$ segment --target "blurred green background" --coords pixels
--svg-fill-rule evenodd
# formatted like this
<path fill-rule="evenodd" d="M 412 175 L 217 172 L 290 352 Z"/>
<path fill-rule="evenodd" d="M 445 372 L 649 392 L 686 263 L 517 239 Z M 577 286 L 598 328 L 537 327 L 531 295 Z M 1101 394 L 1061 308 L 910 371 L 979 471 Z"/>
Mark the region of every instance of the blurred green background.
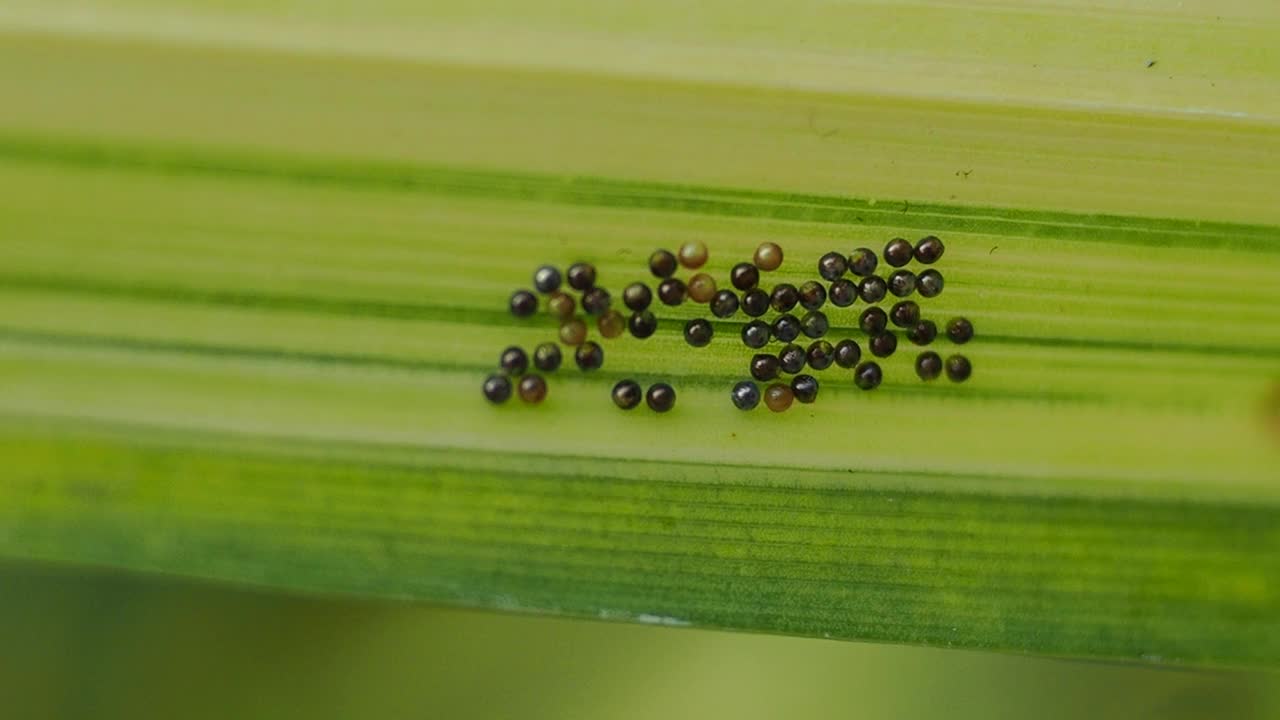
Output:
<path fill-rule="evenodd" d="M 1202 672 L 1076 662 L 952 650 L 889 646 L 487 613 L 362 600 L 281 596 L 160 577 L 13 563 L 0 565 L 0 717 L 8 718 L 727 718 L 911 717 L 916 718 L 1271 718 L 1280 715 L 1279 677 L 1266 673 Z"/>

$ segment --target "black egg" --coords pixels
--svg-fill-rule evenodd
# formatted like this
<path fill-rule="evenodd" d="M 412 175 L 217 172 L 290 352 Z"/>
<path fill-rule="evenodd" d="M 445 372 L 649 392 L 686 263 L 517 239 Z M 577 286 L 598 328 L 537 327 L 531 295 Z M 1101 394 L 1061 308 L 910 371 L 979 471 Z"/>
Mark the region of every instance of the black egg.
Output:
<path fill-rule="evenodd" d="M 566 279 L 569 286 L 575 290 L 584 291 L 595 286 L 596 278 L 596 270 L 593 265 L 583 262 L 571 264 L 566 272 Z"/>
<path fill-rule="evenodd" d="M 676 401 L 676 394 L 674 388 L 670 385 L 666 383 L 656 383 L 648 389 L 646 396 L 646 402 L 652 411 L 663 413 L 667 412 L 674 408 Z"/>
<path fill-rule="evenodd" d="M 893 272 L 888 279 L 887 284 L 890 293 L 897 297 L 906 297 L 912 294 L 916 288 L 916 275 L 909 270 L 901 269 Z"/>
<path fill-rule="evenodd" d="M 736 384 L 731 391 L 731 399 L 735 407 L 741 410 L 747 411 L 755 408 L 759 405 L 761 398 L 761 393 L 758 387 L 754 382 L 748 381 L 743 381 Z"/>
<path fill-rule="evenodd" d="M 882 358 L 889 357 L 896 351 L 897 345 L 897 340 L 896 336 L 893 332 L 886 330 L 872 337 L 868 342 L 868 346 L 870 351 L 874 356 Z"/>
<path fill-rule="evenodd" d="M 524 373 L 528 367 L 528 358 L 524 350 L 517 346 L 509 346 L 500 354 L 499 363 L 499 367 L 505 372 L 510 375 L 519 375 Z"/>
<path fill-rule="evenodd" d="M 798 291 L 799 295 L 799 304 L 804 308 L 808 310 L 816 310 L 822 307 L 827 298 L 826 288 L 821 284 L 815 281 L 807 281 L 801 285 Z"/>
<path fill-rule="evenodd" d="M 646 284 L 640 282 L 636 282 L 627 286 L 623 292 L 623 301 L 627 308 L 635 312 L 639 312 L 648 309 L 652 301 L 652 293 L 650 289 Z"/>
<path fill-rule="evenodd" d="M 921 380 L 928 381 L 934 380 L 942 373 L 943 367 L 943 362 L 941 358 L 937 353 L 930 351 L 919 353 L 915 361 L 915 369 L 916 373 Z"/>
<path fill-rule="evenodd" d="M 579 368 L 584 371 L 592 371 L 601 367 L 604 361 L 604 352 L 600 345 L 592 341 L 586 341 L 577 347 L 575 351 L 575 361 Z"/>
<path fill-rule="evenodd" d="M 759 269 L 752 264 L 748 263 L 739 263 L 730 270 L 730 278 L 732 286 L 741 291 L 746 291 L 756 287 L 759 281 Z"/>
<path fill-rule="evenodd" d="M 539 370 L 545 372 L 552 372 L 557 370 L 560 366 L 562 362 L 562 355 L 559 346 L 553 342 L 539 344 L 535 349 L 533 356 L 533 364 Z"/>
<path fill-rule="evenodd" d="M 538 305 L 537 297 L 531 292 L 527 290 L 517 290 L 510 297 L 509 303 L 510 311 L 515 317 L 528 317 L 532 315 L 537 311 Z"/>
<path fill-rule="evenodd" d="M 946 334 L 951 341 L 957 344 L 965 344 L 973 337 L 974 331 L 973 325 L 968 319 L 961 317 L 956 317 L 949 321 L 946 327 Z"/>
<path fill-rule="evenodd" d="M 913 344 L 922 346 L 930 344 L 936 338 L 937 332 L 936 324 L 932 320 L 924 319 L 919 322 L 907 331 L 907 337 Z"/>
<path fill-rule="evenodd" d="M 806 352 L 806 362 L 809 367 L 815 370 L 824 370 L 831 366 L 834 361 L 835 355 L 835 350 L 831 344 L 824 340 L 818 340 L 810 344 Z"/>
<path fill-rule="evenodd" d="M 843 339 L 836 344 L 834 351 L 834 359 L 836 364 L 843 368 L 851 368 L 857 365 L 861 358 L 862 352 L 860 347 L 857 342 L 851 339 Z"/>
<path fill-rule="evenodd" d="M 943 291 L 944 281 L 942 274 L 934 269 L 928 269 L 921 273 L 917 278 L 917 292 L 922 296 L 928 298 L 932 298 L 938 295 Z"/>
<path fill-rule="evenodd" d="M 611 297 L 607 290 L 601 287 L 591 287 L 583 293 L 581 303 L 583 310 L 592 315 L 597 316 L 601 315 L 609 309 L 611 304 Z"/>
<path fill-rule="evenodd" d="M 942 257 L 945 247 L 941 240 L 935 236 L 930 235 L 920 239 L 917 243 L 914 249 L 914 256 L 916 260 L 924 264 L 932 264 Z"/>
<path fill-rule="evenodd" d="M 561 276 L 560 272 L 556 267 L 549 265 L 545 265 L 538 268 L 535 272 L 533 278 L 534 288 L 541 293 L 549 293 L 559 289 L 561 282 Z"/>
<path fill-rule="evenodd" d="M 853 304 L 858 296 L 858 292 L 857 285 L 849 279 L 842 278 L 833 282 L 830 286 L 828 292 L 828 298 L 831 303 L 838 307 L 847 307 Z"/>
<path fill-rule="evenodd" d="M 656 317 L 651 311 L 647 310 L 635 313 L 628 319 L 628 328 L 633 337 L 640 339 L 646 339 L 653 335 L 657 328 L 658 323 Z"/>
<path fill-rule="evenodd" d="M 796 339 L 802 331 L 799 320 L 792 315 L 788 314 L 784 314 L 775 319 L 772 328 L 772 334 L 775 339 L 781 342 L 787 343 Z"/>
<path fill-rule="evenodd" d="M 910 243 L 904 239 L 900 238 L 895 238 L 888 243 L 885 248 L 883 253 L 883 257 L 886 263 L 893 267 L 901 267 L 907 264 L 912 259 L 913 253 L 913 249 Z"/>
<path fill-rule="evenodd" d="M 862 330 L 869 335 L 874 335 L 884 331 L 888 324 L 888 318 L 886 313 L 881 308 L 875 307 L 865 309 L 861 314 L 859 320 L 859 325 Z"/>
<path fill-rule="evenodd" d="M 821 257 L 818 262 L 818 273 L 824 280 L 833 281 L 844 275 L 847 270 L 847 261 L 845 257 L 837 252 L 828 252 Z"/>
<path fill-rule="evenodd" d="M 880 386 L 882 379 L 882 371 L 878 364 L 874 362 L 866 362 L 857 366 L 854 371 L 854 379 L 855 385 L 864 390 L 870 390 Z"/>
<path fill-rule="evenodd" d="M 848 270 L 857 276 L 868 276 L 875 272 L 878 264 L 878 259 L 874 251 L 868 248 L 862 247 L 854 250 L 850 255 L 847 262 Z"/>
<path fill-rule="evenodd" d="M 915 325 L 920 319 L 920 308 L 916 302 L 908 300 L 896 303 L 891 309 L 889 313 L 889 318 L 894 325 L 903 328 L 907 328 Z"/>
<path fill-rule="evenodd" d="M 512 391 L 512 386 L 509 378 L 504 375 L 499 374 L 495 374 L 487 377 L 482 386 L 482 391 L 484 396 L 490 403 L 497 404 L 505 403 L 510 398 Z"/>
<path fill-rule="evenodd" d="M 962 382 L 966 380 L 971 376 L 972 368 L 970 361 L 964 355 L 952 355 L 946 359 L 945 366 L 945 370 L 949 379 L 954 382 Z"/>
<path fill-rule="evenodd" d="M 771 336 L 770 326 L 762 320 L 754 320 L 744 325 L 741 332 L 741 336 L 743 344 L 750 348 L 757 349 L 763 348 L 769 343 Z"/>
<path fill-rule="evenodd" d="M 710 343 L 714 334 L 712 325 L 707 320 L 700 318 L 696 318 L 686 322 L 684 329 L 684 338 L 689 345 L 696 347 L 704 347 Z"/>
<path fill-rule="evenodd" d="M 741 300 L 741 308 L 745 314 L 751 317 L 759 317 L 767 313 L 770 308 L 770 298 L 768 293 L 756 287 L 745 292 Z"/>
<path fill-rule="evenodd" d="M 657 250 L 650 256 L 649 263 L 649 267 L 653 275 L 658 278 L 663 279 L 671 277 L 678 267 L 678 262 L 676 256 L 668 250 Z"/>
<path fill-rule="evenodd" d="M 884 299 L 887 293 L 887 285 L 882 278 L 873 275 L 863 278 L 859 283 L 858 287 L 859 297 L 865 302 L 871 304 L 877 303 Z"/>
<path fill-rule="evenodd" d="M 825 336 L 829 329 L 829 322 L 827 316 L 821 311 L 814 310 L 805 314 L 800 320 L 800 327 L 802 332 L 808 337 L 812 339 L 819 338 Z"/>
<path fill-rule="evenodd" d="M 750 362 L 749 368 L 751 376 L 759 381 L 768 381 L 777 377 L 780 369 L 780 363 L 777 357 L 773 355 L 761 353 L 753 356 Z"/>
<path fill-rule="evenodd" d="M 669 278 L 662 281 L 658 286 L 657 293 L 659 300 L 664 304 L 670 306 L 677 306 L 681 304 L 685 301 L 687 294 L 687 287 L 682 281 L 676 278 Z"/>
<path fill-rule="evenodd" d="M 611 397 L 615 405 L 624 410 L 631 410 L 638 406 L 642 399 L 644 394 L 641 386 L 633 380 L 625 379 L 616 383 L 611 392 Z"/>
<path fill-rule="evenodd" d="M 710 303 L 710 309 L 713 315 L 720 319 L 732 317 L 738 310 L 740 305 L 737 295 L 731 290 L 724 289 L 717 292 Z"/>
<path fill-rule="evenodd" d="M 794 308 L 799 302 L 799 293 L 796 287 L 788 283 L 780 283 L 774 287 L 771 293 L 771 307 L 778 312 L 787 312 Z"/>
<path fill-rule="evenodd" d="M 800 372 L 805 366 L 807 359 L 805 349 L 796 344 L 789 344 L 781 349 L 778 356 L 780 369 L 784 372 L 792 374 Z"/>
<path fill-rule="evenodd" d="M 814 402 L 818 394 L 819 386 L 818 381 L 813 376 L 805 374 L 795 376 L 791 383 L 791 388 L 794 396 L 797 401 L 808 404 Z"/>

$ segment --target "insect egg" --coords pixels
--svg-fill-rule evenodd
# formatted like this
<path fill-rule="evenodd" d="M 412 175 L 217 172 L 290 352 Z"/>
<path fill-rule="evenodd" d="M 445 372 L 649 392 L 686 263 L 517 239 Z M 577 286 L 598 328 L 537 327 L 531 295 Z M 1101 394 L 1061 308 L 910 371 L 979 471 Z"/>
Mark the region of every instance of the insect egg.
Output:
<path fill-rule="evenodd" d="M 694 347 L 704 347 L 710 343 L 714 334 L 712 325 L 707 320 L 700 318 L 696 318 L 686 322 L 684 329 L 684 337 L 687 343 Z"/>
<path fill-rule="evenodd" d="M 837 252 L 828 252 L 821 257 L 818 262 L 818 272 L 821 277 L 829 282 L 837 279 L 844 275 L 847 269 L 847 261 L 845 257 Z"/>
<path fill-rule="evenodd" d="M 742 298 L 741 307 L 744 313 L 751 317 L 759 317 L 765 314 L 769 310 L 771 301 L 768 293 L 756 287 L 745 292 Z"/>
<path fill-rule="evenodd" d="M 594 287 L 596 280 L 596 270 L 594 266 L 588 263 L 582 262 L 571 264 L 566 272 L 566 279 L 569 286 L 575 290 L 584 291 Z"/>
<path fill-rule="evenodd" d="M 824 304 L 827 298 L 827 293 L 825 288 L 822 284 L 815 281 L 807 281 L 801 285 L 798 292 L 799 302 L 801 306 L 808 310 L 817 310 Z"/>
<path fill-rule="evenodd" d="M 575 361 L 579 368 L 584 371 L 592 371 L 601 367 L 604 361 L 604 352 L 600 345 L 592 341 L 586 341 L 575 349 Z"/>
<path fill-rule="evenodd" d="M 598 330 L 603 337 L 611 339 L 620 336 L 623 332 L 626 326 L 626 322 L 622 315 L 616 310 L 608 310 L 599 317 L 597 323 Z"/>
<path fill-rule="evenodd" d="M 690 278 L 687 285 L 687 290 L 688 298 L 694 302 L 702 304 L 708 303 L 714 296 L 716 292 L 716 285 L 714 280 L 709 274 L 703 273 L 697 273 Z"/>
<path fill-rule="evenodd" d="M 780 370 L 790 374 L 798 373 L 804 368 L 807 359 L 805 350 L 800 346 L 796 344 L 788 344 L 780 350 L 778 357 Z"/>
<path fill-rule="evenodd" d="M 676 401 L 676 393 L 673 387 L 666 383 L 656 383 L 648 389 L 646 396 L 646 402 L 650 409 L 656 412 L 663 413 L 667 412 L 674 408 Z"/>
<path fill-rule="evenodd" d="M 824 340 L 818 340 L 810 344 L 806 352 L 806 359 L 807 365 L 815 370 L 824 370 L 831 366 L 835 358 L 835 350 L 831 344 Z"/>
<path fill-rule="evenodd" d="M 737 289 L 741 291 L 746 291 L 757 286 L 759 279 L 759 269 L 753 265 L 748 263 L 738 263 L 731 269 L 730 276 L 731 284 Z"/>
<path fill-rule="evenodd" d="M 838 307 L 848 307 L 854 303 L 858 295 L 857 286 L 850 280 L 845 278 L 841 278 L 831 283 L 828 293 L 828 298 L 832 304 Z"/>
<path fill-rule="evenodd" d="M 963 344 L 968 342 L 973 337 L 974 331 L 972 323 L 968 319 L 961 317 L 956 317 L 949 321 L 946 328 L 946 332 L 950 340 L 957 344 Z"/>
<path fill-rule="evenodd" d="M 794 308 L 798 303 L 799 299 L 799 294 L 796 287 L 788 283 L 780 283 L 773 288 L 771 295 L 771 307 L 778 312 L 787 312 Z"/>
<path fill-rule="evenodd" d="M 650 289 L 646 284 L 640 282 L 636 282 L 629 285 L 624 289 L 622 297 L 624 305 L 629 309 L 635 312 L 639 312 L 645 310 L 650 306 L 652 299 L 652 293 Z"/>
<path fill-rule="evenodd" d="M 700 268 L 707 262 L 708 256 L 708 250 L 706 245 L 701 242 L 696 241 L 684 243 L 679 249 L 678 256 L 679 263 L 688 269 L 696 269 Z"/>
<path fill-rule="evenodd" d="M 882 380 L 882 371 L 878 364 L 874 362 L 866 362 L 857 366 L 854 371 L 855 385 L 864 390 L 870 390 L 879 386 Z"/>
<path fill-rule="evenodd" d="M 864 278 L 859 282 L 858 287 L 859 295 L 866 303 L 873 304 L 877 303 L 884 299 L 887 293 L 887 284 L 882 278 L 873 275 Z"/>
<path fill-rule="evenodd" d="M 578 318 L 572 318 L 561 324 L 559 331 L 559 337 L 561 342 L 566 345 L 575 346 L 581 345 L 585 341 L 587 333 L 587 328 L 585 322 Z"/>
<path fill-rule="evenodd" d="M 901 267 L 905 265 L 912 259 L 913 253 L 913 249 L 910 243 L 904 239 L 900 238 L 895 238 L 888 243 L 884 249 L 883 256 L 886 263 L 893 267 Z"/>
<path fill-rule="evenodd" d="M 676 278 L 669 278 L 664 280 L 658 285 L 657 294 L 660 301 L 664 304 L 670 306 L 677 306 L 682 304 L 686 297 L 687 289 L 684 283 L 680 280 Z"/>
<path fill-rule="evenodd" d="M 505 372 L 511 375 L 519 375 L 525 372 L 528 366 L 528 358 L 524 350 L 517 346 L 510 346 L 501 353 L 499 361 L 499 367 Z"/>
<path fill-rule="evenodd" d="M 828 332 L 829 326 L 829 322 L 827 316 L 821 311 L 815 310 L 807 313 L 800 319 L 800 327 L 803 333 L 811 339 L 823 337 Z"/>
<path fill-rule="evenodd" d="M 818 394 L 819 388 L 819 383 L 813 376 L 805 374 L 795 376 L 791 383 L 791 389 L 796 400 L 806 404 L 814 402 Z"/>
<path fill-rule="evenodd" d="M 941 240 L 935 236 L 930 235 L 919 240 L 916 245 L 914 251 L 914 256 L 916 260 L 924 264 L 932 264 L 942 257 L 945 248 Z"/>
<path fill-rule="evenodd" d="M 907 331 L 907 338 L 914 344 L 923 346 L 932 343 L 937 334 L 936 324 L 930 320 L 926 319 L 919 322 Z"/>
<path fill-rule="evenodd" d="M 881 308 L 875 307 L 865 309 L 861 314 L 859 320 L 859 325 L 862 330 L 869 335 L 875 335 L 887 328 L 888 320 L 886 313 Z"/>
<path fill-rule="evenodd" d="M 917 278 L 917 290 L 921 296 L 928 298 L 932 298 L 938 295 L 943 291 L 944 281 L 942 274 L 934 269 L 928 269 L 921 273 Z"/>
<path fill-rule="evenodd" d="M 762 320 L 754 320 L 744 325 L 741 332 L 741 336 L 743 344 L 750 348 L 757 349 L 763 348 L 770 340 L 770 326 Z"/>
<path fill-rule="evenodd" d="M 669 278 L 675 273 L 678 264 L 675 255 L 669 251 L 660 249 L 656 251 L 650 256 L 649 263 L 649 267 L 652 274 L 656 277 L 662 279 Z"/>
<path fill-rule="evenodd" d="M 733 316 L 739 308 L 740 303 L 737 296 L 733 291 L 725 289 L 716 293 L 711 302 L 710 307 L 712 314 L 718 318 L 728 318 Z"/>
<path fill-rule="evenodd" d="M 897 345 L 897 339 L 895 334 L 891 331 L 885 330 L 871 338 L 868 343 L 870 352 L 877 357 L 883 358 L 891 356 L 896 351 Z"/>
<path fill-rule="evenodd" d="M 868 248 L 862 247 L 854 250 L 848 258 L 847 265 L 850 272 L 857 276 L 869 276 L 876 270 L 878 263 L 878 259 L 875 252 Z"/>
<path fill-rule="evenodd" d="M 781 342 L 788 343 L 796 339 L 801 334 L 801 327 L 799 322 L 792 314 L 783 314 L 775 319 L 772 328 L 773 337 Z"/>
<path fill-rule="evenodd" d="M 624 379 L 615 384 L 611 392 L 611 397 L 615 405 L 621 409 L 626 410 L 631 410 L 638 406 L 642 399 L 643 395 L 643 391 L 640 385 L 633 380 L 628 379 Z"/>
<path fill-rule="evenodd" d="M 646 310 L 633 314 L 628 321 L 628 328 L 633 337 L 640 339 L 645 339 L 653 335 L 657 328 L 657 320 L 655 316 L 651 311 Z"/>
<path fill-rule="evenodd" d="M 920 309 L 917 303 L 908 300 L 896 303 L 891 309 L 889 313 L 889 317 L 895 326 L 905 328 L 913 326 L 920 320 Z"/>
<path fill-rule="evenodd" d="M 545 372 L 552 372 L 557 370 L 560 366 L 562 362 L 562 355 L 559 346 L 555 343 L 549 342 L 538 345 L 535 349 L 533 356 L 533 364 L 539 370 Z"/>
<path fill-rule="evenodd" d="M 540 403 L 545 397 L 547 393 L 547 386 L 545 381 L 541 376 L 534 374 L 530 374 L 522 377 L 518 385 L 517 391 L 522 401 L 532 404 Z"/>
<path fill-rule="evenodd" d="M 940 356 L 935 352 L 927 351 L 919 354 L 916 359 L 915 364 L 915 370 L 918 376 L 921 380 L 928 381 L 934 380 L 942 373 L 943 367 L 943 362 Z"/>
<path fill-rule="evenodd" d="M 487 377 L 483 384 L 482 389 L 484 397 L 491 403 L 496 404 L 502 404 L 508 400 L 511 394 L 512 389 L 510 380 L 504 375 L 498 374 L 494 374 Z"/>
<path fill-rule="evenodd" d="M 560 287 L 561 281 L 561 276 L 559 271 L 556 267 L 549 265 L 545 265 L 538 268 L 534 273 L 533 280 L 535 288 L 538 292 L 546 294 L 555 291 Z"/>
<path fill-rule="evenodd" d="M 766 242 L 759 245 L 754 254 L 754 265 L 761 270 L 768 271 L 776 270 L 783 263 L 783 252 L 781 247 L 775 243 L 770 242 Z"/>
<path fill-rule="evenodd" d="M 857 342 L 851 339 L 844 339 L 836 343 L 834 357 L 835 363 L 842 368 L 854 368 L 861 359 L 861 349 Z"/>
<path fill-rule="evenodd" d="M 779 383 L 771 384 L 765 391 L 764 396 L 764 401 L 769 410 L 776 413 L 783 412 L 790 408 L 794 399 L 793 391 L 786 385 Z"/>
<path fill-rule="evenodd" d="M 749 381 L 743 381 L 736 384 L 731 391 L 731 399 L 735 407 L 741 410 L 748 411 L 754 409 L 759 405 L 761 398 L 761 393 L 756 383 Z"/>
<path fill-rule="evenodd" d="M 536 296 L 531 292 L 527 290 L 517 290 L 510 297 L 509 303 L 510 311 L 515 317 L 527 317 L 532 315 L 537 311 L 538 303 Z"/>
<path fill-rule="evenodd" d="M 890 292 L 897 297 L 906 297 L 912 294 L 916 288 L 916 275 L 909 270 L 901 269 L 893 272 L 888 279 L 887 284 Z"/>
<path fill-rule="evenodd" d="M 972 368 L 970 361 L 964 355 L 952 355 L 946 359 L 945 366 L 945 370 L 949 379 L 954 382 L 962 382 L 966 380 L 971 376 Z"/>

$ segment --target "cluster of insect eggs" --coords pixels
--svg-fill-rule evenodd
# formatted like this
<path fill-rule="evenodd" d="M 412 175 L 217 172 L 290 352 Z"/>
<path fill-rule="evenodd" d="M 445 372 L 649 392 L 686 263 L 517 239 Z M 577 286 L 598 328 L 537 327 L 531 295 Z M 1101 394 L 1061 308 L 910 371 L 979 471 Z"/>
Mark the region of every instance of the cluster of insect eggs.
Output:
<path fill-rule="evenodd" d="M 904 267 L 913 259 L 928 266 L 940 259 L 946 248 L 936 236 L 926 236 L 913 245 L 900 237 L 889 241 L 882 254 L 885 264 L 897 269 L 886 279 L 874 274 L 881 258 L 869 248 L 857 248 L 847 256 L 833 250 L 818 260 L 818 275 L 830 285 L 812 279 L 799 286 L 779 282 L 767 293 L 759 285 L 761 274 L 779 269 L 785 256 L 780 245 L 768 241 L 757 248 L 750 263 L 737 263 L 729 273 L 730 284 L 743 295 L 718 287 L 712 275 L 698 271 L 685 282 L 674 275 L 681 266 L 695 272 L 706 264 L 709 252 L 702 242 L 685 243 L 677 253 L 659 249 L 649 257 L 649 269 L 658 282 L 655 295 L 661 304 L 674 307 L 688 300 L 706 305 L 716 318 L 730 318 L 740 310 L 753 319 L 741 328 L 742 343 L 756 350 L 775 340 L 786 344 L 777 354 L 759 353 L 750 358 L 749 371 L 754 381 L 772 382 L 782 373 L 794 375 L 789 383 L 773 382 L 762 390 L 753 380 L 742 380 L 730 390 L 733 406 L 750 411 L 762 402 L 775 413 L 788 409 L 793 402 L 810 403 L 817 399 L 819 383 L 813 375 L 801 372 L 807 367 L 820 372 L 833 364 L 853 370 L 854 384 L 865 391 L 876 388 L 882 380 L 882 369 L 874 360 L 862 361 L 862 347 L 848 337 L 833 345 L 823 338 L 831 327 L 822 306 L 848 307 L 859 299 L 870 306 L 859 315 L 859 326 L 868 336 L 868 351 L 877 358 L 886 358 L 897 350 L 897 337 L 888 325 L 897 326 L 916 345 L 930 345 L 939 333 L 935 322 L 921 317 L 919 304 L 906 298 L 895 303 L 888 313 L 876 306 L 890 294 L 901 299 L 917 293 L 924 298 L 936 297 L 944 287 L 943 275 L 930 267 L 917 275 Z M 627 330 L 639 340 L 656 332 L 657 318 L 650 309 L 655 293 L 643 282 L 632 283 L 622 291 L 623 304 L 632 312 L 628 319 L 611 307 L 611 295 L 596 283 L 596 269 L 588 263 L 576 263 L 568 268 L 562 281 L 581 294 L 581 308 L 596 321 L 601 337 L 615 338 Z M 560 320 L 559 341 L 575 348 L 575 363 L 585 372 L 603 365 L 603 347 L 587 339 L 587 323 L 575 312 L 579 301 L 562 289 L 559 269 L 544 265 L 534 272 L 534 288 L 545 296 L 548 311 Z M 509 347 L 500 356 L 499 371 L 485 379 L 484 394 L 491 402 L 504 403 L 510 396 L 514 377 L 518 395 L 526 402 L 539 403 L 546 395 L 546 382 L 539 373 L 527 373 L 528 359 L 519 347 Z M 667 412 L 675 405 L 675 390 L 668 383 L 655 383 L 645 392 L 637 381 L 626 379 L 616 383 L 610 395 L 617 406 L 630 411 L 644 401 L 655 412 Z M 931 381 L 945 373 L 953 382 L 965 382 L 973 371 L 968 358 L 956 353 L 945 359 L 928 349 L 917 355 L 914 368 L 920 380 Z M 714 336 L 714 325 L 704 317 L 687 320 L 683 333 L 687 345 L 706 347 Z M 560 367 L 561 355 L 556 343 L 548 342 L 534 349 L 534 366 L 541 372 L 553 372 Z M 538 297 L 530 290 L 517 290 L 510 298 L 510 311 L 520 318 L 537 313 Z M 960 317 L 950 320 L 944 330 L 951 341 L 961 345 L 973 337 L 972 322 Z M 806 348 L 793 342 L 802 334 L 814 341 Z M 771 310 L 780 314 L 769 324 L 759 318 Z M 791 311 L 798 306 L 807 311 L 798 319 Z"/>

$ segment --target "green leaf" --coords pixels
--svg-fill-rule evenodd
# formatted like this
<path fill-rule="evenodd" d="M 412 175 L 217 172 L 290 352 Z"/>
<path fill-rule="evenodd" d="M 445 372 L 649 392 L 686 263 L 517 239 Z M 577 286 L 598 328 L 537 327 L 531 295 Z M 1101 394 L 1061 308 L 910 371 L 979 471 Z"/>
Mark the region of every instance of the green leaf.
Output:
<path fill-rule="evenodd" d="M 1195 664 L 1280 664 L 1280 374 L 1280 169 L 1259 159 L 1280 151 L 1274 96 L 1254 92 L 1275 58 L 1234 62 L 1192 44 L 1198 15 L 1166 18 L 1172 68 L 1197 56 L 1223 74 L 1216 94 L 1184 79 L 1129 104 L 1130 70 L 1047 51 L 1064 83 L 1043 94 L 1022 67 L 1005 93 L 994 71 L 1037 55 L 1019 43 L 994 48 L 971 77 L 956 69 L 891 93 L 910 69 L 943 68 L 959 47 L 945 37 L 954 9 L 922 4 L 921 53 L 905 67 L 823 32 L 817 57 L 803 43 L 826 11 L 774 35 L 739 26 L 723 35 L 640 9 L 573 22 L 502 13 L 492 27 L 458 9 L 385 6 L 345 33 L 341 14 L 288 26 L 273 8 L 95 9 L 99 35 L 80 33 L 76 14 L 19 3 L 1 14 L 0 66 L 40 68 L 38 79 L 0 76 L 0 555 L 185 574 L 294 590 L 365 594 L 653 623 Z M 718 322 L 711 347 L 689 349 L 678 330 L 700 307 L 667 309 L 655 338 L 605 340 L 606 366 L 592 375 L 562 368 L 541 407 L 487 406 L 478 389 L 503 347 L 554 338 L 550 319 L 514 320 L 504 303 L 539 264 L 590 260 L 611 289 L 646 277 L 649 251 L 701 239 L 720 280 L 763 239 L 782 243 L 789 261 L 768 282 L 808 280 L 821 253 L 926 234 L 944 237 L 946 291 L 921 305 L 929 318 L 972 318 L 971 381 L 919 383 L 905 340 L 874 393 L 855 389 L 848 371 L 826 370 L 818 403 L 778 415 L 733 410 L 727 390 L 747 373 L 737 318 Z M 1067 17 L 1103 25 L 1097 48 L 1126 32 L 1116 17 L 992 7 L 993 30 L 1048 31 Z M 670 415 L 614 409 L 607 390 L 620 377 L 674 383 L 680 400 Z M 836 337 L 855 336 L 858 306 L 830 312 Z M 424 47 L 414 42 L 452 28 L 484 40 Z M 516 62 L 519 38 L 565 38 Z M 1275 26 L 1240 9 L 1228 25 Z M 478 47 L 494 53 L 490 68 L 469 66 Z M 629 55 L 627 48 L 675 47 L 671 55 Z M 869 25 L 902 20 L 871 5 Z M 762 72 L 768 58 L 798 79 Z"/>

